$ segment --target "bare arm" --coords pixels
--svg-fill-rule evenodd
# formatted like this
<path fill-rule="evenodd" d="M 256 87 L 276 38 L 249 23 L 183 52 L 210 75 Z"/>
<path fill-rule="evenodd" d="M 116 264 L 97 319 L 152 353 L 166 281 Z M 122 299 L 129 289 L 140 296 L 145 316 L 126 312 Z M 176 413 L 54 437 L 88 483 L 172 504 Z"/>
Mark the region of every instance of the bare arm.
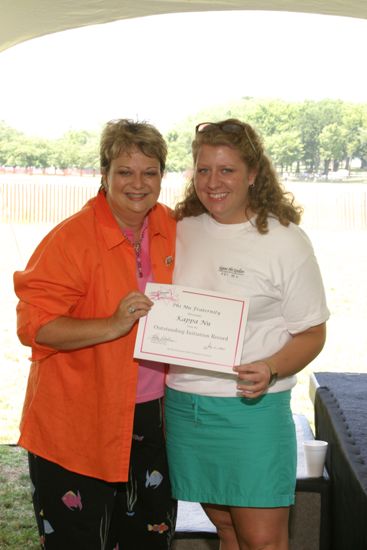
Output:
<path fill-rule="evenodd" d="M 64 351 L 78 349 L 102 343 L 116 339 L 127 334 L 138 319 L 147 314 L 153 304 L 145 295 L 135 290 L 122 299 L 113 315 L 107 318 L 95 319 L 79 319 L 67 317 L 60 317 L 46 324 L 39 329 L 36 336 L 36 343 Z M 135 312 L 129 313 L 129 307 L 135 307 Z"/>
<path fill-rule="evenodd" d="M 303 332 L 293 335 L 291 340 L 280 350 L 271 356 L 255 362 L 238 366 L 233 369 L 238 373 L 239 390 L 247 397 L 257 397 L 267 390 L 270 378 L 270 370 L 277 371 L 279 378 L 286 377 L 296 373 L 300 371 L 312 361 L 321 351 L 324 345 L 326 337 L 326 322 L 322 324 L 312 327 Z"/>

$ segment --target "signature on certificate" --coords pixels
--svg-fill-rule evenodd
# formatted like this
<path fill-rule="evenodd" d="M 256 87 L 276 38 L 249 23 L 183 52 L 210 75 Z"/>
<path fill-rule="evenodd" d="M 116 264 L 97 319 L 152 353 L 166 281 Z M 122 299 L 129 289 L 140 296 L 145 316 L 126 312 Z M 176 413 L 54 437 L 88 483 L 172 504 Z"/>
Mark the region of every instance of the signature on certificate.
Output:
<path fill-rule="evenodd" d="M 225 347 L 221 346 L 212 345 L 209 341 L 209 344 L 202 349 L 217 350 L 224 351 L 225 349 Z"/>
<path fill-rule="evenodd" d="M 160 336 L 156 334 L 155 334 L 151 337 L 150 341 L 155 344 L 165 345 L 168 343 L 173 343 L 176 341 L 170 337 L 166 336 Z"/>

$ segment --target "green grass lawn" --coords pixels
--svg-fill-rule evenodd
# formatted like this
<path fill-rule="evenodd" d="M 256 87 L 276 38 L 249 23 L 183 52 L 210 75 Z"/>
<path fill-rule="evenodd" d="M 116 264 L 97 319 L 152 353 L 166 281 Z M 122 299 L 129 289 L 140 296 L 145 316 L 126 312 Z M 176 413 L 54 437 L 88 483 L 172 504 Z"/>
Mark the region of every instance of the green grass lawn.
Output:
<path fill-rule="evenodd" d="M 22 550 L 26 549 L 39 550 L 38 534 L 34 517 L 32 504 L 28 471 L 27 453 L 19 447 L 6 445 L 0 445 L 0 549 Z"/>

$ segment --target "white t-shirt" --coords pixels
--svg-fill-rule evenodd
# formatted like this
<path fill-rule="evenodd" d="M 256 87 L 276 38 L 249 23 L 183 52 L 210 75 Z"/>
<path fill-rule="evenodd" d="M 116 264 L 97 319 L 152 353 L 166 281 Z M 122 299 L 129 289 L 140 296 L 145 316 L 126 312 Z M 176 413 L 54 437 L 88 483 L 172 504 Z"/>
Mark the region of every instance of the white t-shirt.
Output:
<path fill-rule="evenodd" d="M 241 362 L 243 364 L 269 357 L 283 347 L 295 334 L 326 321 L 329 316 L 322 279 L 312 246 L 307 236 L 299 226 L 291 224 L 287 227 L 283 226 L 274 218 L 269 219 L 269 232 L 262 236 L 251 222 L 236 224 L 220 224 L 206 214 L 195 217 L 184 218 L 177 226 L 176 261 L 173 279 L 175 284 L 221 292 L 236 297 L 249 298 L 248 316 Z M 204 395 L 230 397 L 238 396 L 236 373 L 226 374 L 200 369 L 170 365 L 166 383 L 172 389 Z M 297 377 L 291 376 L 277 381 L 268 391 L 277 392 L 289 389 L 295 385 Z"/>

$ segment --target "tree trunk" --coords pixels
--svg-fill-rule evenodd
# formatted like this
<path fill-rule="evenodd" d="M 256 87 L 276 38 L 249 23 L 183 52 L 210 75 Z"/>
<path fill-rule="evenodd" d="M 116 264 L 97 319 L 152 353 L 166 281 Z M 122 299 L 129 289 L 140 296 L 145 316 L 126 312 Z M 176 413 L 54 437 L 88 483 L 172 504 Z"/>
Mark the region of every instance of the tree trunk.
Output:
<path fill-rule="evenodd" d="M 324 161 L 324 173 L 327 177 L 328 175 L 329 170 L 329 166 L 330 160 L 329 159 L 325 160 Z"/>

